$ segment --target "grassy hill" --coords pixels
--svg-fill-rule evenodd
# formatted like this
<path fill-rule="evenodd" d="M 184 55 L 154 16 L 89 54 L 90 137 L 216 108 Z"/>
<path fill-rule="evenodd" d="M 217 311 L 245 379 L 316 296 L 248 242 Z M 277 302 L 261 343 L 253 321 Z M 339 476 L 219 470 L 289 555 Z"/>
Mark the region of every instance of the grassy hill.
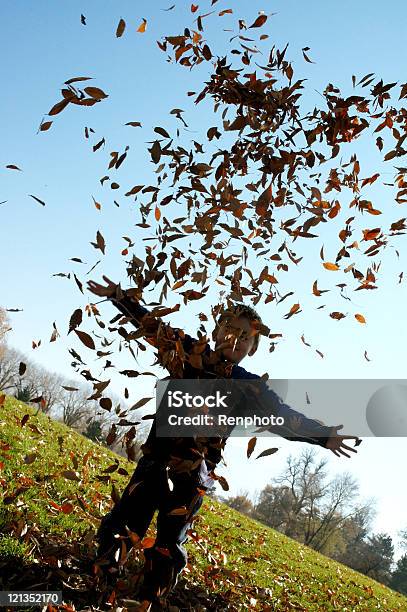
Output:
<path fill-rule="evenodd" d="M 90 568 L 95 548 L 94 535 L 101 517 L 112 505 L 112 484 L 120 494 L 128 481 L 135 465 L 68 428 L 13 398 L 0 400 L 0 489 L 3 499 L 0 505 L 0 590 L 62 590 L 66 611 L 89 609 L 104 610 L 126 609 L 123 598 L 131 599 L 142 556 L 140 551 L 131 556 L 114 590 L 101 578 L 92 574 Z M 407 611 L 407 598 L 362 575 L 207 497 L 194 525 L 194 532 L 188 545 L 189 563 L 171 599 L 173 610 L 214 611 L 232 610 L 297 611 Z M 143 545 L 151 545 L 152 530 Z"/>

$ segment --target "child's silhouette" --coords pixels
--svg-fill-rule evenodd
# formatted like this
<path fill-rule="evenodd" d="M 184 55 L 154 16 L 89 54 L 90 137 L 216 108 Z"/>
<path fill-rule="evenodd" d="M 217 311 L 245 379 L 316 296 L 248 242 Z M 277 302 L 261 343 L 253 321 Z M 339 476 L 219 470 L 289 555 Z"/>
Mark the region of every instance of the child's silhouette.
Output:
<path fill-rule="evenodd" d="M 145 549 L 146 562 L 139 596 L 144 602 L 144 609 L 149 610 L 149 602 L 159 602 L 160 596 L 166 595 L 175 586 L 179 574 L 187 563 L 187 555 L 183 545 L 187 539 L 192 520 L 202 504 L 204 494 L 213 484 L 212 471 L 221 459 L 226 438 L 157 438 L 155 420 L 145 443 L 142 447 L 143 454 L 120 500 L 102 520 L 97 536 L 99 542 L 98 559 L 106 558 L 114 568 L 122 554 L 132 546 L 126 526 L 139 537 L 143 538 L 158 508 L 157 535 L 153 548 Z M 358 452 L 353 448 L 345 444 L 343 440 L 358 439 L 353 436 L 337 434 L 343 425 L 328 427 L 293 410 L 282 402 L 260 379 L 261 377 L 245 370 L 239 364 L 245 357 L 253 355 L 258 347 L 260 331 L 264 327 L 259 316 L 252 307 L 238 304 L 221 312 L 212 336 L 216 349 L 211 349 L 206 338 L 195 339 L 163 322 L 155 310 L 149 311 L 138 302 L 138 289 L 124 290 L 104 276 L 105 286 L 89 280 L 88 289 L 96 295 L 108 298 L 139 331 L 138 336 L 143 336 L 157 351 L 158 362 L 170 372 L 170 378 L 227 378 L 258 381 L 264 385 L 264 396 L 269 406 L 268 413 L 283 416 L 287 425 L 278 433 L 288 439 L 308 442 L 328 448 L 338 456 L 350 457 L 346 451 Z"/>

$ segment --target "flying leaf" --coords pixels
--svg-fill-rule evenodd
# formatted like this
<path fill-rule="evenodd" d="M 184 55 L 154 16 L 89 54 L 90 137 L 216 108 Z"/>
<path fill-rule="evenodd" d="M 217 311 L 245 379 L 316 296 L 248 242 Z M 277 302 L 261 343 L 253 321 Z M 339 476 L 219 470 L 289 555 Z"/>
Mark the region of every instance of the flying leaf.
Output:
<path fill-rule="evenodd" d="M 52 116 L 60 113 L 69 103 L 69 99 L 64 99 L 54 105 L 49 112 L 48 115 Z"/>
<path fill-rule="evenodd" d="M 268 16 L 264 14 L 260 14 L 251 26 L 249 26 L 249 29 L 254 28 L 262 27 L 267 20 Z"/>
<path fill-rule="evenodd" d="M 333 271 L 335 271 L 339 270 L 339 266 L 337 264 L 329 262 L 323 262 L 323 266 L 328 270 Z"/>
<path fill-rule="evenodd" d="M 337 320 L 340 320 L 346 316 L 343 313 L 335 311 L 330 313 L 330 317 Z"/>
<path fill-rule="evenodd" d="M 150 397 L 146 397 L 139 400 L 139 401 L 130 408 L 130 410 L 134 410 L 139 408 L 143 406 L 149 401 L 153 398 Z"/>
<path fill-rule="evenodd" d="M 95 87 L 87 87 L 83 90 L 92 98 L 97 99 L 97 100 L 106 98 L 108 96 L 104 91 L 99 88 Z"/>
<path fill-rule="evenodd" d="M 39 130 L 42 131 L 47 131 L 51 126 L 53 122 L 52 121 L 48 121 L 40 124 Z"/>
<path fill-rule="evenodd" d="M 269 448 L 260 453 L 256 458 L 256 459 L 267 456 L 273 454 L 278 451 L 278 448 Z"/>
<path fill-rule="evenodd" d="M 86 25 L 86 18 L 82 13 L 81 15 L 81 23 L 82 25 Z"/>
<path fill-rule="evenodd" d="M 361 314 L 355 314 L 355 318 L 356 318 L 358 322 L 362 323 L 366 323 L 366 321 L 365 317 Z"/>
<path fill-rule="evenodd" d="M 310 63 L 316 63 L 312 61 L 305 52 L 306 50 L 307 52 L 310 48 L 308 47 L 306 47 L 302 49 L 303 56 L 306 61 Z"/>
<path fill-rule="evenodd" d="M 160 127 L 155 127 L 154 130 L 157 133 L 161 135 L 165 138 L 170 138 L 170 136 L 166 130 Z"/>
<path fill-rule="evenodd" d="M 147 23 L 146 19 L 143 18 L 143 20 L 142 24 L 138 27 L 137 32 L 144 33 L 146 30 Z"/>
<path fill-rule="evenodd" d="M 29 194 L 30 198 L 31 197 L 43 206 L 45 206 L 46 205 L 44 201 L 33 195 Z"/>
<path fill-rule="evenodd" d="M 82 310 L 79 308 L 75 310 L 71 316 L 69 324 L 69 329 L 68 334 L 72 331 L 74 330 L 81 325 L 82 321 Z"/>
<path fill-rule="evenodd" d="M 255 437 L 254 437 L 249 440 L 247 448 L 247 458 L 249 459 L 253 452 L 257 442 L 257 438 Z"/>
<path fill-rule="evenodd" d="M 140 122 L 134 121 L 130 121 L 132 122 L 128 122 L 124 125 L 128 126 L 127 125 L 135 127 L 142 127 L 142 124 Z"/>
<path fill-rule="evenodd" d="M 100 249 L 104 255 L 105 253 L 105 241 L 102 235 L 98 229 L 96 237 L 96 244 L 95 242 L 91 242 L 92 246 L 94 246 L 95 249 Z"/>
<path fill-rule="evenodd" d="M 25 372 L 27 367 L 25 363 L 24 362 L 20 362 L 19 367 L 19 375 L 20 377 L 24 375 Z"/>
<path fill-rule="evenodd" d="M 93 340 L 91 336 L 85 332 L 75 329 L 75 332 L 84 345 L 88 348 L 93 350 L 95 349 L 95 345 Z"/>
<path fill-rule="evenodd" d="M 116 31 L 116 37 L 118 38 L 122 36 L 125 30 L 126 24 L 124 20 L 122 19 L 120 19 Z"/>

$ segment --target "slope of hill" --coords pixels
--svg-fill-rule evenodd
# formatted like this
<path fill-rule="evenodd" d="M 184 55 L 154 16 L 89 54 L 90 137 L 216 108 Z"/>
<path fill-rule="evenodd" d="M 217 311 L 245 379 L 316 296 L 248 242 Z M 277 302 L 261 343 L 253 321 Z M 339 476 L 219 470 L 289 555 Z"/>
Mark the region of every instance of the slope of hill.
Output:
<path fill-rule="evenodd" d="M 62 590 L 64 603 L 60 610 L 116 610 L 126 611 L 125 599 L 134 598 L 134 586 L 143 557 L 142 548 L 152 545 L 154 534 L 151 529 L 138 551 L 133 550 L 114 589 L 102 577 L 92 574 L 90 562 L 95 551 L 94 535 L 101 517 L 111 506 L 113 497 L 122 491 L 134 469 L 134 464 L 55 421 L 13 398 L 3 397 L 0 392 L 0 489 L 3 497 L 0 507 L 0 590 Z M 362 575 L 207 497 L 195 523 L 188 546 L 189 563 L 171 599 L 172 610 L 215 611 L 231 610 L 298 611 L 407 611 L 407 598 Z"/>

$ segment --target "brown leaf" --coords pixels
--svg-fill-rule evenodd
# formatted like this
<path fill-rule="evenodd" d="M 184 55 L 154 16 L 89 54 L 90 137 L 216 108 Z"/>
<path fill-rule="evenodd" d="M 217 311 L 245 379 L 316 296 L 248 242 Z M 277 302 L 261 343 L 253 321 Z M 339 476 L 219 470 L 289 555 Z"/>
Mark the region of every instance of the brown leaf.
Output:
<path fill-rule="evenodd" d="M 68 334 L 76 328 L 80 326 L 82 322 L 82 310 L 79 308 L 72 313 L 70 320 Z"/>
<path fill-rule="evenodd" d="M 97 99 L 97 100 L 106 98 L 108 96 L 104 91 L 99 88 L 95 87 L 87 87 L 83 90 L 92 98 Z"/>
<path fill-rule="evenodd" d="M 75 481 L 79 481 L 80 480 L 79 476 L 76 471 L 70 470 L 65 470 L 61 472 L 61 476 L 69 480 Z"/>
<path fill-rule="evenodd" d="M 330 317 L 337 320 L 340 320 L 346 316 L 343 313 L 335 311 L 330 313 Z"/>
<path fill-rule="evenodd" d="M 84 293 L 83 290 L 83 286 L 82 284 L 77 277 L 75 273 L 73 273 L 74 279 L 78 287 L 82 294 Z"/>
<path fill-rule="evenodd" d="M 154 130 L 157 133 L 161 135 L 166 138 L 170 138 L 170 136 L 167 131 L 163 128 L 159 127 L 155 127 Z"/>
<path fill-rule="evenodd" d="M 53 122 L 52 121 L 42 122 L 39 128 L 40 131 L 47 131 L 51 126 Z"/>
<path fill-rule="evenodd" d="M 130 410 L 134 410 L 140 408 L 146 404 L 146 403 L 152 399 L 154 399 L 151 397 L 146 397 L 139 400 L 139 401 L 130 408 Z"/>
<path fill-rule="evenodd" d="M 6 168 L 9 169 L 20 171 L 22 171 L 19 167 L 13 164 L 6 165 Z"/>
<path fill-rule="evenodd" d="M 75 77 L 66 81 L 64 84 L 68 85 L 74 82 L 78 82 L 83 81 L 90 80 L 93 78 L 91 77 Z"/>
<path fill-rule="evenodd" d="M 62 99 L 62 100 L 53 106 L 49 112 L 48 115 L 52 116 L 58 114 L 69 104 L 70 100 L 68 99 Z"/>
<path fill-rule="evenodd" d="M 122 36 L 125 30 L 126 24 L 124 20 L 122 19 L 120 19 L 116 31 L 116 37 L 118 38 Z"/>
<path fill-rule="evenodd" d="M 366 323 L 366 321 L 365 317 L 361 314 L 355 314 L 355 319 L 356 317 L 357 321 L 363 324 L 364 323 Z"/>
<path fill-rule="evenodd" d="M 247 458 L 249 459 L 253 452 L 257 442 L 257 437 L 253 437 L 249 440 L 247 448 Z"/>
<path fill-rule="evenodd" d="M 105 241 L 102 235 L 98 229 L 96 237 L 96 243 L 92 242 L 91 243 L 96 249 L 100 249 L 104 255 L 105 253 Z"/>
<path fill-rule="evenodd" d="M 263 14 L 261 14 L 254 22 L 250 27 L 249 25 L 249 29 L 254 28 L 262 27 L 267 20 L 267 15 Z"/>
<path fill-rule="evenodd" d="M 93 340 L 91 336 L 85 332 L 78 330 L 74 329 L 75 332 L 84 345 L 90 349 L 94 350 L 95 349 L 95 345 Z"/>
<path fill-rule="evenodd" d="M 86 25 L 86 18 L 82 13 L 81 15 L 81 23 L 82 25 Z"/>
<path fill-rule="evenodd" d="M 279 450 L 278 448 L 269 448 L 260 453 L 256 458 L 256 459 L 267 456 L 273 454 Z"/>
<path fill-rule="evenodd" d="M 303 56 L 306 61 L 310 63 L 316 63 L 312 61 L 305 52 L 306 51 L 310 49 L 309 47 L 306 47 L 302 49 Z"/>
<path fill-rule="evenodd" d="M 19 367 L 19 375 L 20 377 L 24 375 L 25 372 L 27 367 L 25 363 L 24 362 L 20 362 Z"/>
<path fill-rule="evenodd" d="M 31 464 L 38 458 L 39 454 L 35 452 L 30 454 L 29 454 L 24 457 L 24 462 L 26 465 L 30 465 Z"/>
<path fill-rule="evenodd" d="M 144 185 L 136 185 L 138 186 L 134 186 L 130 191 L 125 194 L 125 196 L 129 196 L 137 194 L 142 188 L 143 190 Z"/>
<path fill-rule="evenodd" d="M 188 510 L 185 505 L 175 509 L 167 513 L 170 516 L 177 516 L 186 515 L 188 512 Z"/>
<path fill-rule="evenodd" d="M 46 203 L 37 197 L 33 195 L 29 194 L 30 198 L 31 197 L 43 206 L 47 205 L 46 204 Z"/>
<path fill-rule="evenodd" d="M 127 125 L 135 127 L 142 127 L 142 124 L 140 122 L 136 121 L 130 121 L 125 124 L 127 127 Z"/>

